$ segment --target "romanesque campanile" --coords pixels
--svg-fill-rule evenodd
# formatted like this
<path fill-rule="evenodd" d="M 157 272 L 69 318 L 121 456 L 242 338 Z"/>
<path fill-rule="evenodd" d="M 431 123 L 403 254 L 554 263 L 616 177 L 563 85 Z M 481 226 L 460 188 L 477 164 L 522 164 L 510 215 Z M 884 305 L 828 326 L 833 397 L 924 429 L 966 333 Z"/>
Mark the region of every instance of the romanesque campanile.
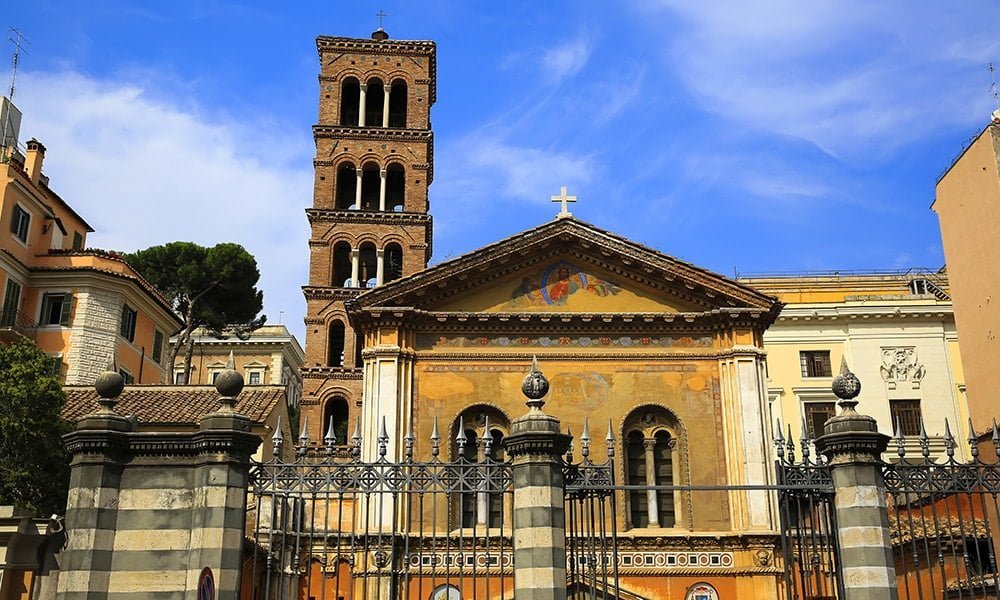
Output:
<path fill-rule="evenodd" d="M 313 127 L 316 150 L 313 206 L 306 211 L 310 226 L 310 281 L 303 291 L 307 302 L 306 331 L 306 358 L 301 423 L 307 423 L 311 440 L 321 439 L 333 421 L 338 443 L 344 444 L 362 403 L 363 343 L 348 321 L 343 303 L 369 289 L 426 268 L 431 255 L 432 220 L 429 211 L 428 189 L 433 177 L 433 137 L 428 116 L 436 95 L 436 47 L 433 41 L 392 41 L 380 27 L 369 39 L 320 36 L 316 41 L 320 64 L 318 124 Z"/>

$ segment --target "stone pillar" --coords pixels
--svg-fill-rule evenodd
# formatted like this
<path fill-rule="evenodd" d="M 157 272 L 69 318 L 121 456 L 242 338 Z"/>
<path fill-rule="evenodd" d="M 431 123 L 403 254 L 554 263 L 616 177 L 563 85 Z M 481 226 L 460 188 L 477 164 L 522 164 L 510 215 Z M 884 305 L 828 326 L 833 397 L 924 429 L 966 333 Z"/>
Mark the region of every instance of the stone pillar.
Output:
<path fill-rule="evenodd" d="M 359 116 L 358 127 L 365 127 L 366 115 L 366 93 L 367 83 L 361 83 L 359 87 Z"/>
<path fill-rule="evenodd" d="M 840 400 L 841 414 L 829 419 L 824 427 L 824 434 L 815 440 L 816 449 L 828 459 L 835 495 L 834 501 L 839 539 L 842 578 L 846 600 L 898 599 L 881 457 L 890 439 L 887 435 L 878 432 L 876 422 L 872 417 L 856 413 L 855 408 L 861 385 L 857 377 L 848 371 L 845 365 L 841 373 L 833 381 L 833 391 Z"/>
<path fill-rule="evenodd" d="M 382 285 L 384 281 L 384 249 L 376 249 L 376 285 Z"/>
<path fill-rule="evenodd" d="M 389 125 L 389 112 L 390 100 L 389 87 L 383 84 L 383 102 L 382 125 L 383 128 L 387 128 Z"/>
<path fill-rule="evenodd" d="M 124 388 L 121 376 L 111 370 L 101 375 L 96 386 L 101 397 L 102 410 L 81 420 L 77 430 L 65 436 L 67 447 L 73 456 L 70 493 L 66 513 L 67 545 L 60 560 L 61 566 L 56 599 L 101 599 L 138 596 L 178 600 L 195 597 L 202 577 L 211 577 L 218 600 L 238 600 L 250 459 L 261 440 L 250 432 L 250 420 L 233 412 L 232 402 L 243 386 L 242 376 L 232 368 L 232 355 L 229 367 L 215 379 L 222 405 L 219 410 L 204 417 L 197 432 L 136 432 L 132 420 L 114 413 L 115 398 Z"/>
<path fill-rule="evenodd" d="M 563 600 L 567 599 L 564 488 L 561 459 L 570 445 L 571 437 L 561 433 L 559 421 L 541 410 L 548 383 L 538 368 L 537 361 L 533 361 L 532 371 L 526 376 L 522 385 L 530 409 L 527 414 L 513 421 L 510 434 L 504 441 L 505 450 L 512 456 L 514 557 L 517 572 L 515 576 L 515 597 L 519 600 Z"/>
<path fill-rule="evenodd" d="M 362 192 L 363 172 L 363 168 L 359 166 L 356 170 L 356 181 L 355 200 L 355 204 L 356 210 L 362 210 Z"/>
<path fill-rule="evenodd" d="M 656 480 L 655 457 L 654 451 L 655 445 L 655 438 L 648 438 L 643 440 L 643 444 L 645 456 L 645 477 L 647 486 L 656 486 Z M 657 490 L 651 487 L 647 492 L 647 508 L 649 527 L 659 527 L 658 514 Z"/>
<path fill-rule="evenodd" d="M 352 263 L 351 278 L 351 287 L 361 287 L 359 282 L 360 268 L 360 250 L 357 248 L 353 248 L 350 255 Z"/>
<path fill-rule="evenodd" d="M 386 209 L 386 196 L 387 174 L 387 170 L 383 168 L 384 169 L 380 169 L 380 181 L 379 210 L 384 213 Z"/>

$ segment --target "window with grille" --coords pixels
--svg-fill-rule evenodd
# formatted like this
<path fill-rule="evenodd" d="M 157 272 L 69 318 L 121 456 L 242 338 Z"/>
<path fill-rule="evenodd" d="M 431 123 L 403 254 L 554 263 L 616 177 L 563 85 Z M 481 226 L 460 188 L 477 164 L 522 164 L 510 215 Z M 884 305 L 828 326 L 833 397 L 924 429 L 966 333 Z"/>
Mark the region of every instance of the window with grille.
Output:
<path fill-rule="evenodd" d="M 30 213 L 17 204 L 13 206 L 11 229 L 12 234 L 23 243 L 27 243 L 30 224 Z"/>
<path fill-rule="evenodd" d="M 73 238 L 72 247 L 74 250 L 78 250 L 83 249 L 84 243 L 84 239 L 82 235 L 78 232 L 74 231 Z"/>
<path fill-rule="evenodd" d="M 810 436 L 815 438 L 823 434 L 825 422 L 836 414 L 836 403 L 832 402 L 809 402 L 804 404 L 804 411 Z"/>
<path fill-rule="evenodd" d="M 916 436 L 920 434 L 921 426 L 921 410 L 919 400 L 909 400 L 890 400 L 890 409 L 894 428 L 898 428 L 900 433 L 905 436 Z"/>
<path fill-rule="evenodd" d="M 800 354 L 800 364 L 802 377 L 831 377 L 832 373 L 830 355 L 830 351 L 802 351 Z"/>

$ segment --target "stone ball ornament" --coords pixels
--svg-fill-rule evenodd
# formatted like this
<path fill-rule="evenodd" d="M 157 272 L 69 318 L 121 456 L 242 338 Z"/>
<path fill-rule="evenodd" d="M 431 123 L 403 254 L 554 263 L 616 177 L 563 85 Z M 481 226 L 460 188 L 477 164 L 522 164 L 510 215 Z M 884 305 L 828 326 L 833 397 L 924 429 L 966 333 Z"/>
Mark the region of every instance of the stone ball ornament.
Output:
<path fill-rule="evenodd" d="M 216 377 L 214 385 L 218 393 L 223 397 L 232 398 L 240 394 L 244 387 L 244 380 L 241 374 L 234 369 L 228 368 L 218 373 Z"/>
<path fill-rule="evenodd" d="M 832 390 L 835 395 L 842 400 L 852 400 L 860 394 L 861 388 L 861 383 L 858 377 L 851 372 L 847 371 L 839 374 L 835 377 L 832 383 Z"/>
<path fill-rule="evenodd" d="M 525 377 L 522 382 L 522 393 L 529 399 L 528 406 L 540 408 L 544 404 L 541 400 L 547 393 L 549 389 L 549 383 L 539 368 L 538 364 L 537 357 L 533 357 L 531 370 Z"/>
<path fill-rule="evenodd" d="M 109 370 L 99 374 L 95 381 L 94 387 L 100 398 L 105 399 L 114 399 L 118 397 L 124 389 L 125 385 L 124 377 L 117 371 Z"/>

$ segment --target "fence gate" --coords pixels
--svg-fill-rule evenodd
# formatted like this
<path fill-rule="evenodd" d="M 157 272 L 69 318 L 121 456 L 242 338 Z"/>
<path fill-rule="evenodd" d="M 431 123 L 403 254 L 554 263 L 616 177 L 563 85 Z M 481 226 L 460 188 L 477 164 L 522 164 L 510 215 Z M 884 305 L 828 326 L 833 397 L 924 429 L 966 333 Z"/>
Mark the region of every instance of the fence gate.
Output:
<path fill-rule="evenodd" d="M 513 554 L 511 524 L 511 467 L 492 450 L 493 437 L 487 436 L 475 443 L 477 452 L 468 452 L 463 431 L 455 441 L 458 459 L 451 463 L 440 460 L 441 439 L 436 429 L 430 440 L 430 460 L 414 461 L 414 436 L 405 437 L 404 461 L 396 463 L 385 460 L 388 441 L 384 426 L 377 442 L 379 459 L 369 462 L 361 460 L 361 437 L 357 427 L 349 445 L 338 445 L 331 429 L 319 445 L 300 437 L 291 460 L 282 460 L 283 442 L 279 427 L 272 441 L 275 459 L 253 465 L 247 508 L 248 535 L 242 577 L 242 597 L 257 600 L 337 600 L 379 598 L 431 598 L 435 600 L 509 598 L 513 596 Z"/>

